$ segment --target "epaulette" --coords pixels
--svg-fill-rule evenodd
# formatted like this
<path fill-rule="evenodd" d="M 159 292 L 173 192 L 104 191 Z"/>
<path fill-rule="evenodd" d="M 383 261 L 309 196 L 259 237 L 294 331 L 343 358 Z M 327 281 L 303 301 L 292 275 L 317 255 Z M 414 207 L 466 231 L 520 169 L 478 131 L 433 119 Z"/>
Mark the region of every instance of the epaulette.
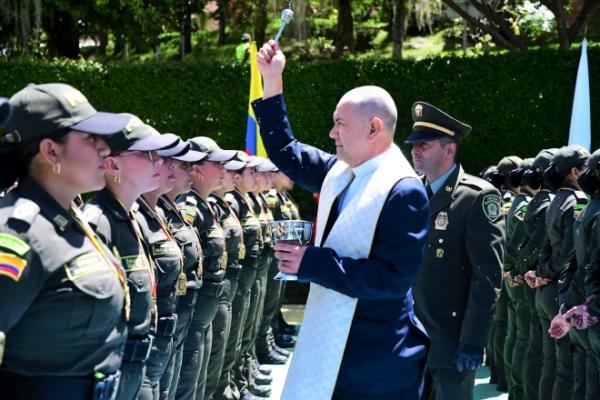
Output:
<path fill-rule="evenodd" d="M 583 191 L 575 190 L 574 193 L 579 204 L 587 204 L 589 203 L 589 199 L 587 195 Z"/>
<path fill-rule="evenodd" d="M 198 204 L 196 199 L 192 196 L 186 196 L 185 201 L 188 205 L 191 205 L 197 207 Z"/>
<path fill-rule="evenodd" d="M 211 196 L 208 197 L 208 202 L 214 204 L 218 204 L 218 203 L 217 199 Z"/>
<path fill-rule="evenodd" d="M 492 189 L 495 187 L 486 181 L 469 174 L 464 173 L 460 182 L 462 184 L 478 190 Z"/>
<path fill-rule="evenodd" d="M 235 200 L 235 198 L 233 194 L 231 193 L 226 193 L 224 197 L 224 199 L 227 203 L 232 204 Z"/>
<path fill-rule="evenodd" d="M 90 225 L 94 226 L 98 226 L 101 217 L 103 213 L 103 210 L 95 204 L 86 204 L 83 209 L 83 215 L 85 219 Z"/>
<path fill-rule="evenodd" d="M 22 233 L 27 232 L 40 211 L 40 207 L 33 201 L 23 198 L 19 198 L 15 203 L 13 211 L 7 221 L 7 225 L 16 231 Z"/>

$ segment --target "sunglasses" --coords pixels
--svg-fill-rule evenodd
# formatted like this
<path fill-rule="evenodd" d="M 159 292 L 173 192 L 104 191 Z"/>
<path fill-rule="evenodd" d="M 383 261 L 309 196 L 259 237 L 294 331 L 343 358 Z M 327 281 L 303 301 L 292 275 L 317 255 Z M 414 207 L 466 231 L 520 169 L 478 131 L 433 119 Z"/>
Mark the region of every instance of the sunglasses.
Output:
<path fill-rule="evenodd" d="M 117 155 L 118 156 L 124 156 L 130 154 L 136 154 L 143 157 L 147 157 L 150 161 L 154 161 L 158 159 L 158 155 L 156 151 L 124 151 Z"/>

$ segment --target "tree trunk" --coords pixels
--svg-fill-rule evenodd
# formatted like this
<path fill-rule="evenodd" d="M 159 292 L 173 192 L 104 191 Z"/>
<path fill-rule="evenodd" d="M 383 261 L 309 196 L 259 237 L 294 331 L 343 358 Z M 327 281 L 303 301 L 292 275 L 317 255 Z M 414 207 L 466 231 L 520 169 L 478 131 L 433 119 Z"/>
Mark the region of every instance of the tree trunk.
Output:
<path fill-rule="evenodd" d="M 262 46 L 262 44 L 266 42 L 266 36 L 267 18 L 268 0 L 258 0 L 257 3 L 256 15 L 254 36 L 256 40 L 257 46 Z"/>
<path fill-rule="evenodd" d="M 297 0 L 293 2 L 294 8 L 294 19 L 292 22 L 290 31 L 290 36 L 298 40 L 302 41 L 306 41 L 307 37 L 307 29 L 306 18 L 308 3 L 306 0 Z"/>
<path fill-rule="evenodd" d="M 191 16 L 192 12 L 190 2 L 186 1 L 184 6 L 182 10 L 181 21 L 181 27 L 180 50 L 180 58 L 183 62 L 185 55 L 190 54 L 192 49 L 191 34 Z"/>
<path fill-rule="evenodd" d="M 219 29 L 218 46 L 222 46 L 226 44 L 227 40 L 226 30 L 227 22 L 227 12 L 228 0 L 217 0 L 218 9 L 217 14 L 218 12 Z"/>
<path fill-rule="evenodd" d="M 393 20 L 392 37 L 393 47 L 392 58 L 402 59 L 403 45 L 406 32 L 406 25 L 408 17 L 408 8 L 405 0 L 392 0 L 392 10 Z"/>
<path fill-rule="evenodd" d="M 77 22 L 69 12 L 55 9 L 49 11 L 43 25 L 47 35 L 47 42 L 49 55 L 77 59 L 79 55 L 79 28 Z"/>
<path fill-rule="evenodd" d="M 354 39 L 353 20 L 351 4 L 351 0 L 338 0 L 338 22 L 335 46 L 336 45 L 335 56 L 339 57 L 342 53 L 345 45 L 352 51 L 354 47 Z"/>

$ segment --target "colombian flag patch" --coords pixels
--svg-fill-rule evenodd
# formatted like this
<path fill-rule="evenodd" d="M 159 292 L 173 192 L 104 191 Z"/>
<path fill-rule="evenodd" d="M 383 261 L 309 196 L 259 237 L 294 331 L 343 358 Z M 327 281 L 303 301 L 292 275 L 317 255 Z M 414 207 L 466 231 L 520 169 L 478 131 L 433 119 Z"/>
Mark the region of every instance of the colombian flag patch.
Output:
<path fill-rule="evenodd" d="M 28 262 L 24 259 L 9 253 L 0 253 L 0 276 L 6 276 L 15 281 L 19 280 Z"/>

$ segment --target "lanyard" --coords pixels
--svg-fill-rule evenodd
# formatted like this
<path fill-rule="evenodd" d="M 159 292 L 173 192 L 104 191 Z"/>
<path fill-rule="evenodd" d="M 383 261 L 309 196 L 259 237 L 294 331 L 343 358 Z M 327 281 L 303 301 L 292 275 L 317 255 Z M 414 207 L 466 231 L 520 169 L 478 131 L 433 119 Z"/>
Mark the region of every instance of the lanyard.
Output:
<path fill-rule="evenodd" d="M 71 204 L 71 212 L 75 220 L 80 226 L 87 237 L 105 261 L 110 265 L 117 276 L 120 283 L 125 293 L 125 308 L 126 318 L 129 319 L 130 310 L 131 302 L 130 304 L 129 288 L 127 284 L 125 274 L 121 266 L 113 261 L 112 257 L 109 257 L 104 248 L 100 243 L 92 229 L 86 221 L 80 209 L 76 206 L 75 202 Z"/>

